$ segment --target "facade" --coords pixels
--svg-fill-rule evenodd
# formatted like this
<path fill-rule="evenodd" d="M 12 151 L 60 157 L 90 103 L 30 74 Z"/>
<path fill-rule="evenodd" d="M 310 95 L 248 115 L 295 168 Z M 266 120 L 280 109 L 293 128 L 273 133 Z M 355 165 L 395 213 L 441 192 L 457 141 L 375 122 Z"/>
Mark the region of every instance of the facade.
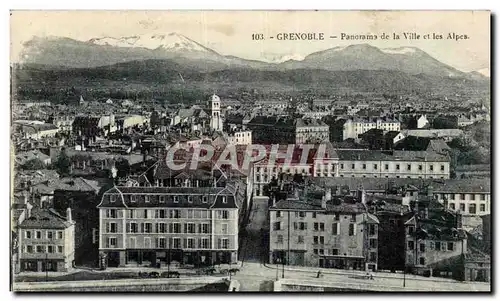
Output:
<path fill-rule="evenodd" d="M 208 108 L 209 106 L 211 112 L 210 121 L 210 128 L 213 130 L 218 131 L 222 131 L 223 127 L 223 124 L 221 114 L 221 101 L 219 97 L 219 96 L 215 95 L 212 95 L 208 102 Z"/>
<path fill-rule="evenodd" d="M 401 124 L 399 120 L 393 118 L 385 117 L 381 117 L 376 119 L 366 118 L 353 118 L 346 120 L 343 126 L 343 140 L 350 139 L 358 139 L 359 135 L 364 133 L 371 129 L 378 129 L 386 131 L 401 131 Z"/>
<path fill-rule="evenodd" d="M 295 144 L 315 143 L 328 141 L 329 137 L 329 126 L 320 120 L 312 119 L 297 119 L 295 126 L 296 134 L 295 132 L 296 137 Z"/>
<path fill-rule="evenodd" d="M 67 208 L 66 217 L 60 215 L 52 209 L 29 209 L 27 216 L 19 225 L 18 230 L 18 249 L 17 256 L 18 264 L 15 270 L 21 272 L 26 271 L 41 272 L 49 271 L 66 272 L 71 270 L 74 258 L 74 252 L 75 248 L 74 243 L 74 223 L 71 217 L 71 209 Z"/>
<path fill-rule="evenodd" d="M 231 131 L 227 134 L 227 138 L 228 144 L 233 145 L 251 145 L 252 143 L 252 131 L 248 130 L 233 130 L 235 131 Z"/>
<path fill-rule="evenodd" d="M 365 206 L 359 200 L 331 195 L 331 190 L 327 190 L 321 199 L 312 199 L 308 196 L 295 196 L 284 199 L 275 199 L 274 204 L 270 209 L 270 237 L 269 241 L 270 255 L 269 261 L 273 263 L 343 269 L 368 270 L 377 270 L 378 250 L 378 219 L 373 215 L 368 213 Z"/>
<path fill-rule="evenodd" d="M 463 215 L 481 216 L 491 214 L 491 194 L 490 179 L 450 179 L 445 182 L 445 185 L 434 185 L 433 193 L 437 200 L 450 210 L 459 212 Z"/>
<path fill-rule="evenodd" d="M 238 239 L 238 207 L 235 200 L 235 195 L 226 188 L 216 187 L 193 188 L 147 187 L 115 187 L 105 192 L 99 205 L 99 240 L 100 262 L 107 266 L 155 266 L 168 264 L 175 261 L 183 265 L 210 265 L 216 263 L 229 263 L 237 261 Z"/>

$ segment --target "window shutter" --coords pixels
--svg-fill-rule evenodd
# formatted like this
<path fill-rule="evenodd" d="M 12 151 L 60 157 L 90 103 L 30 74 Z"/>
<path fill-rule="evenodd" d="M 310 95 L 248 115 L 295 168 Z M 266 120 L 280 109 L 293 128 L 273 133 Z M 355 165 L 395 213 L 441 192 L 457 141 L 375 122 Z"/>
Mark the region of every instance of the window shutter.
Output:
<path fill-rule="evenodd" d="M 297 227 L 297 222 L 295 222 L 293 223 L 294 227 L 294 230 L 297 230 L 298 226 Z"/>

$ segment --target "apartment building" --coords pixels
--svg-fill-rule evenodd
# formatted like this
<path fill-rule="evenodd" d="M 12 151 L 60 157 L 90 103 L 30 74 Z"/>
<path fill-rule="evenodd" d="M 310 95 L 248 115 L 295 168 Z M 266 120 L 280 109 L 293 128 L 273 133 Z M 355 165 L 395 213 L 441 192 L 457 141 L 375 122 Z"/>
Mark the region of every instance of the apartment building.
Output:
<path fill-rule="evenodd" d="M 296 119 L 295 126 L 295 144 L 313 143 L 324 142 L 329 140 L 329 126 L 320 120 L 314 119 Z"/>
<path fill-rule="evenodd" d="M 230 131 L 227 133 L 227 141 L 229 145 L 248 145 L 252 144 L 252 131 L 248 130 L 239 129 L 235 129 Z"/>
<path fill-rule="evenodd" d="M 386 131 L 401 131 L 401 123 L 398 119 L 388 117 L 368 118 L 361 118 L 355 117 L 346 120 L 343 126 L 343 140 L 350 139 L 358 139 L 359 134 L 362 134 L 371 129 L 378 129 Z"/>
<path fill-rule="evenodd" d="M 237 261 L 238 239 L 238 222 L 239 212 L 234 192 L 227 188 L 221 187 L 204 187 L 200 188 L 184 187 L 114 187 L 103 194 L 102 201 L 98 206 L 99 212 L 99 240 L 100 262 L 108 266 L 160 266 L 175 261 L 183 265 L 210 265 L 216 263 L 229 263 Z"/>
<path fill-rule="evenodd" d="M 331 190 L 327 190 L 321 197 L 312 192 L 301 195 L 290 196 L 285 199 L 274 199 L 274 205 L 269 208 L 270 224 L 270 237 L 269 241 L 270 253 L 270 262 L 294 265 L 361 270 L 377 270 L 378 250 L 378 219 L 373 215 L 367 212 L 366 207 L 359 199 L 351 197 L 331 196 Z"/>
<path fill-rule="evenodd" d="M 450 179 L 450 159 L 448 155 L 424 151 L 397 151 L 355 150 L 337 149 L 338 159 L 338 176 L 342 177 L 389 178 L 408 178 L 431 179 Z M 321 174 L 316 175 L 321 177 Z"/>
<path fill-rule="evenodd" d="M 30 271 L 35 272 L 49 271 L 60 272 L 65 272 L 71 269 L 73 264 L 75 248 L 74 222 L 71 216 L 71 209 L 67 208 L 65 217 L 50 209 L 38 209 L 28 209 L 27 217 L 18 225 L 18 240 L 16 272 Z"/>
<path fill-rule="evenodd" d="M 454 211 L 459 212 L 464 215 L 472 215 L 479 216 L 491 214 L 491 186 L 490 179 L 451 179 L 441 183 L 437 183 L 433 185 L 433 193 L 437 200 L 447 208 Z"/>

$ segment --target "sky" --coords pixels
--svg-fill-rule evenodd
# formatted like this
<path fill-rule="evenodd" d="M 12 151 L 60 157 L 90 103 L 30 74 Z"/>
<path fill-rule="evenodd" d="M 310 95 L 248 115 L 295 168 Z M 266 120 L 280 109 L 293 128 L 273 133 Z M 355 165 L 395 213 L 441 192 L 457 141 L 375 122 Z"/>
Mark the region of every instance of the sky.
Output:
<path fill-rule="evenodd" d="M 164 34 L 175 32 L 185 36 L 224 55 L 233 55 L 248 59 L 266 60 L 285 55 L 294 55 L 305 56 L 314 52 L 338 46 L 365 43 L 381 48 L 389 48 L 409 46 L 420 48 L 438 60 L 462 71 L 472 71 L 490 67 L 490 12 L 486 11 L 11 11 L 11 60 L 16 61 L 24 43 L 36 36 L 61 36 L 83 41 L 104 36 L 119 37 L 147 34 Z M 268 38 L 284 32 L 289 33 L 324 33 L 326 39 L 321 41 L 285 41 Z M 340 39 L 342 32 L 349 35 L 372 34 L 381 35 L 385 33 L 392 37 L 393 33 L 399 34 L 401 39 L 397 40 L 393 39 L 370 41 Z M 460 41 L 445 39 L 449 33 L 467 35 L 469 39 Z M 420 35 L 420 39 L 416 40 L 403 39 L 402 32 L 412 32 Z M 423 39 L 424 35 L 434 33 L 444 35 L 443 40 Z M 252 40 L 252 34 L 262 33 L 266 39 L 261 41 Z M 339 36 L 330 40 L 329 36 Z"/>

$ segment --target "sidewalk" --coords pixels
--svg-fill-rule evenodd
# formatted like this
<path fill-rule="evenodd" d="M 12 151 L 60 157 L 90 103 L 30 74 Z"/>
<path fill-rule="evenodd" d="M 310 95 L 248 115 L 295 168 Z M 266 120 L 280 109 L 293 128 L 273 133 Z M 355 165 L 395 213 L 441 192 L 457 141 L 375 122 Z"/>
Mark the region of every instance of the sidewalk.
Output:
<path fill-rule="evenodd" d="M 319 271 L 324 274 L 340 275 L 349 276 L 366 276 L 367 271 L 351 270 L 345 270 L 326 268 L 313 267 L 293 266 L 285 266 L 285 271 L 294 271 L 301 272 L 316 273 Z M 411 274 L 396 274 L 381 272 L 370 272 L 374 277 L 379 278 L 394 279 L 398 279 L 402 281 L 405 277 L 407 280 L 430 281 L 434 282 L 457 283 L 468 283 L 456 280 L 443 278 L 427 277 Z M 267 268 L 275 270 L 277 269 L 277 264 L 272 264 L 264 263 L 263 265 Z M 278 269 L 281 271 L 284 267 L 282 265 L 278 265 Z"/>

